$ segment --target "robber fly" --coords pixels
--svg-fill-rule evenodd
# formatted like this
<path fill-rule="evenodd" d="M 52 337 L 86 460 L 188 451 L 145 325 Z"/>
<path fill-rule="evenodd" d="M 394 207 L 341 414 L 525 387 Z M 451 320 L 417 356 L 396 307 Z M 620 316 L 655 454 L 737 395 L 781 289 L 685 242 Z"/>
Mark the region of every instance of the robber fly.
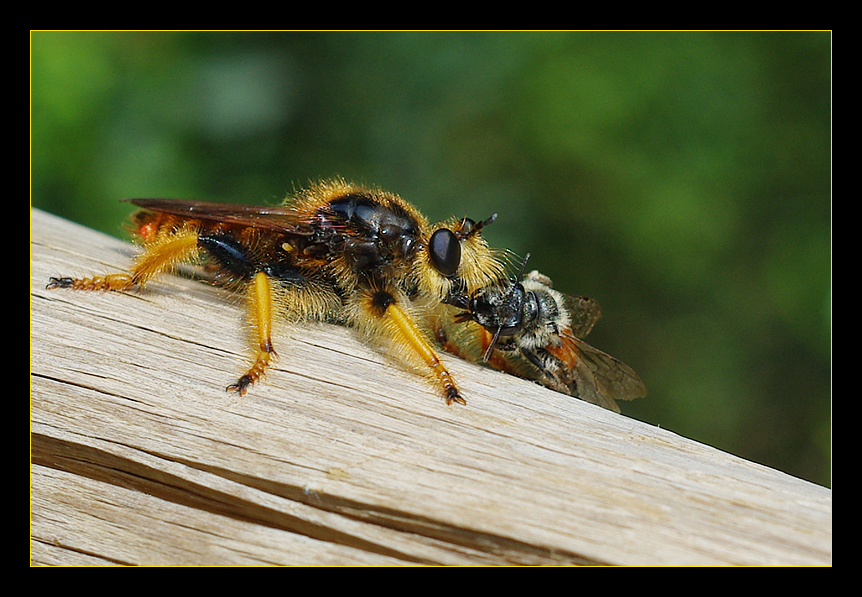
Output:
<path fill-rule="evenodd" d="M 130 199 L 131 203 L 143 209 L 133 217 L 133 231 L 144 248 L 128 272 L 88 278 L 54 277 L 49 280 L 48 288 L 121 291 L 143 286 L 159 274 L 190 262 L 202 262 L 216 283 L 249 296 L 248 322 L 254 333 L 254 359 L 248 370 L 226 389 L 243 394 L 264 375 L 276 355 L 271 335 L 273 319 L 334 321 L 358 328 L 365 337 L 388 340 L 397 356 L 422 370 L 438 387 L 447 404 L 466 403 L 453 378 L 426 338 L 426 315 L 461 293 L 472 293 L 498 279 L 504 269 L 481 235 L 483 227 L 493 222 L 495 215 L 479 223 L 462 217 L 433 225 L 414 207 L 398 196 L 383 190 L 359 186 L 337 179 L 312 185 L 281 206 L 251 206 L 164 199 Z"/>
<path fill-rule="evenodd" d="M 465 310 L 452 321 L 472 325 L 465 332 L 443 327 L 436 330 L 438 339 L 445 348 L 470 360 L 486 362 L 493 368 L 536 381 L 550 388 L 618 412 L 617 400 L 628 400 L 646 396 L 645 386 L 635 372 L 622 362 L 583 341 L 601 315 L 600 305 L 593 299 L 566 295 L 552 288 L 552 281 L 536 270 L 510 281 L 481 288 L 472 294 L 453 298 L 453 304 Z"/>

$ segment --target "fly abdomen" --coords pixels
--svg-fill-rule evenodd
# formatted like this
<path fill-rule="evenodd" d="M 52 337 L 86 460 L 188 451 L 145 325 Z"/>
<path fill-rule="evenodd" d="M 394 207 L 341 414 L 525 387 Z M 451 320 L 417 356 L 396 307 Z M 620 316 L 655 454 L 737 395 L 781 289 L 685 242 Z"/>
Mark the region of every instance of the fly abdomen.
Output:
<path fill-rule="evenodd" d="M 233 275 L 242 278 L 250 278 L 258 269 L 254 261 L 249 255 L 246 248 L 236 239 L 232 235 L 216 233 L 207 233 L 198 235 L 197 245 L 222 267 L 227 270 Z"/>

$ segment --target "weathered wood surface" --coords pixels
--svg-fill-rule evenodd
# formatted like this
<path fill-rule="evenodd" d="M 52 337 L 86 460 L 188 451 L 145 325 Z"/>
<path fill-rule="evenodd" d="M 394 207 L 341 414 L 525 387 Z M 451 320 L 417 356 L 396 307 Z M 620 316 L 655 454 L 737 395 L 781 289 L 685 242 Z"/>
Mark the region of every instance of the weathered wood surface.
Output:
<path fill-rule="evenodd" d="M 241 372 L 247 355 L 241 305 L 219 290 L 171 275 L 138 292 L 108 294 L 45 290 L 49 275 L 106 273 L 127 267 L 132 246 L 31 209 L 31 497 L 31 564 L 260 565 L 496 565 L 500 564 L 743 565 L 831 565 L 831 491 L 640 422 L 505 375 L 452 358 L 445 359 L 468 397 L 468 406 L 446 406 L 423 379 L 393 365 L 386 355 L 358 340 L 351 330 L 327 325 L 301 326 L 276 336 L 280 359 L 265 381 L 242 399 L 223 390 Z"/>

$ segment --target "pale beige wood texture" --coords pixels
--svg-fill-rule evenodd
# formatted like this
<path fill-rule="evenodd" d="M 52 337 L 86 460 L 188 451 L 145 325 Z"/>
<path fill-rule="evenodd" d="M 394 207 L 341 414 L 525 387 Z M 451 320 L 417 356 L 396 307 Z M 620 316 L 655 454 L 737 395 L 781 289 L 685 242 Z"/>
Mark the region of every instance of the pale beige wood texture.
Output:
<path fill-rule="evenodd" d="M 243 370 L 247 356 L 241 301 L 196 281 L 166 275 L 140 292 L 103 294 L 44 289 L 49 275 L 105 273 L 125 269 L 134 250 L 130 245 L 31 209 L 31 483 L 31 564 L 256 565 L 498 565 L 502 564 L 741 565 L 831 565 L 831 491 L 640 422 L 523 381 L 446 356 L 469 404 L 448 406 L 423 379 L 395 365 L 382 352 L 361 342 L 351 330 L 329 325 L 298 326 L 275 336 L 280 359 L 265 380 L 242 399 L 224 390 Z"/>

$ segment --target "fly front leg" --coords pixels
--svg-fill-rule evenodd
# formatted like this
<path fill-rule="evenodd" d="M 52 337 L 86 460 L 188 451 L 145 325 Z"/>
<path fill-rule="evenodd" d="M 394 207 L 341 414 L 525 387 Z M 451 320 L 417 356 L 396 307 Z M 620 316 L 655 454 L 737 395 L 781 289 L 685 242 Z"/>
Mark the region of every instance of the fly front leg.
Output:
<path fill-rule="evenodd" d="M 441 361 L 411 314 L 400 305 L 395 293 L 385 290 L 371 290 L 363 297 L 360 316 L 370 319 L 364 327 L 369 327 L 389 337 L 397 351 L 397 355 L 423 369 L 440 389 L 447 404 L 457 403 L 465 405 L 466 401 L 461 395 L 452 375 Z"/>

